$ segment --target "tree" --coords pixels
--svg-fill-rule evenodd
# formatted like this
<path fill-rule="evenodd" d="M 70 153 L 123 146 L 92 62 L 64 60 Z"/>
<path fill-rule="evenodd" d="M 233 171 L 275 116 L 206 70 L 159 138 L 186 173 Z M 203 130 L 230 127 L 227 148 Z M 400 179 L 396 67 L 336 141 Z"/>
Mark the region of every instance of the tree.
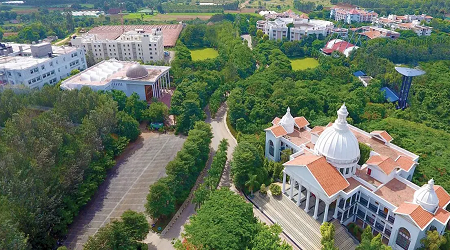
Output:
<path fill-rule="evenodd" d="M 274 224 L 270 226 L 268 226 L 262 223 L 257 223 L 257 233 L 252 240 L 251 244 L 252 246 L 251 250 L 291 250 L 292 246 L 281 240 L 279 236 L 282 232 L 282 228 L 278 224 Z"/>
<path fill-rule="evenodd" d="M 138 94 L 134 92 L 131 96 L 128 97 L 125 106 L 124 111 L 126 112 L 139 122 L 142 122 L 143 112 L 147 107 L 147 103 L 145 101 L 141 100 Z"/>
<path fill-rule="evenodd" d="M 358 164 L 361 165 L 362 165 L 369 159 L 371 150 L 370 146 L 367 145 L 363 143 L 359 142 L 360 156 L 360 158 Z"/>
<path fill-rule="evenodd" d="M 139 123 L 131 116 L 125 112 L 120 110 L 117 114 L 117 134 L 121 136 L 123 136 L 127 138 L 131 141 L 133 141 L 137 139 L 141 132 L 139 128 Z"/>
<path fill-rule="evenodd" d="M 121 220 L 116 220 L 99 229 L 99 230 L 94 236 L 90 236 L 88 240 L 83 247 L 84 249 L 91 250 L 124 249 L 143 249 L 146 245 L 138 241 L 144 240 L 150 229 L 150 227 L 146 219 L 144 214 L 128 210 L 121 215 Z"/>
<path fill-rule="evenodd" d="M 334 224 L 327 222 L 326 222 L 321 225 L 320 230 L 322 237 L 321 242 L 322 246 L 322 250 L 338 250 L 337 246 L 336 248 L 334 242 L 335 231 Z"/>
<path fill-rule="evenodd" d="M 292 149 L 288 148 L 287 148 L 281 151 L 281 163 L 285 163 L 285 162 L 289 161 L 290 157 L 290 156 L 292 153 Z"/>
<path fill-rule="evenodd" d="M 165 177 L 158 180 L 157 182 L 150 186 L 150 190 L 147 196 L 147 202 L 145 205 L 146 211 L 151 217 L 155 219 L 163 217 L 167 217 L 171 215 L 171 214 L 175 212 L 175 198 L 173 194 L 173 191 L 169 189 L 169 178 Z"/>
<path fill-rule="evenodd" d="M 447 240 L 442 234 L 441 236 L 437 230 L 429 230 L 431 231 L 427 231 L 426 237 L 422 238 L 420 242 L 423 244 L 422 249 L 427 250 L 439 250 L 442 245 L 446 244 Z"/>
<path fill-rule="evenodd" d="M 243 189 L 250 176 L 257 175 L 257 182 L 262 183 L 267 179 L 267 171 L 264 167 L 262 158 L 258 150 L 253 143 L 246 142 L 242 142 L 237 145 L 233 154 L 233 159 L 231 163 L 231 172 L 233 177 L 233 181 L 237 188 Z"/>
<path fill-rule="evenodd" d="M 0 235 L 2 240 L 0 242 L 0 249 L 15 249 L 22 250 L 29 249 L 28 242 L 27 244 L 27 239 L 23 233 L 18 228 L 16 223 L 14 223 L 11 217 L 13 209 L 10 207 L 11 205 L 5 197 L 0 197 L 0 221 L 3 223 L 0 223 Z"/>
<path fill-rule="evenodd" d="M 255 187 L 259 184 L 257 180 L 257 175 L 250 175 L 249 173 L 249 179 L 245 182 L 245 186 L 251 191 L 251 196 L 253 196 L 253 192 Z"/>
<path fill-rule="evenodd" d="M 160 102 L 154 102 L 150 104 L 150 106 L 144 111 L 143 118 L 145 120 L 147 120 L 154 123 L 164 123 L 164 122 L 168 116 L 168 108 L 164 103 Z"/>
<path fill-rule="evenodd" d="M 391 246 L 387 246 L 382 243 L 381 234 L 379 234 L 374 237 L 372 233 L 372 230 L 370 226 L 367 226 L 364 230 L 361 236 L 361 243 L 356 248 L 356 250 L 392 250 Z"/>
<path fill-rule="evenodd" d="M 207 189 L 205 183 L 201 184 L 200 185 L 196 191 L 194 193 L 194 197 L 192 201 L 194 203 L 195 203 L 198 208 L 200 208 L 203 203 L 207 200 L 211 192 L 208 188 Z"/>
<path fill-rule="evenodd" d="M 256 33 L 256 37 L 259 39 L 261 39 L 262 38 L 264 34 L 263 31 L 258 29 Z"/>

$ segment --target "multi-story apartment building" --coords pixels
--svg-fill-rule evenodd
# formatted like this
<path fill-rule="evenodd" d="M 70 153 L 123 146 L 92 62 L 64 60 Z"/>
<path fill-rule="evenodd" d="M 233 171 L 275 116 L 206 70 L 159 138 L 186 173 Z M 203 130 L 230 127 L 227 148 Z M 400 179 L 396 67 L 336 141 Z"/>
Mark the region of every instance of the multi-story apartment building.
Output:
<path fill-rule="evenodd" d="M 362 9 L 356 8 L 351 9 L 347 8 L 335 7 L 337 8 L 332 8 L 330 14 L 330 18 L 334 18 L 336 22 L 337 21 L 341 21 L 341 20 L 349 24 L 353 23 L 354 22 L 372 22 L 374 18 L 378 17 L 377 13 L 373 11 L 367 11 Z"/>
<path fill-rule="evenodd" d="M 49 43 L 29 44 L 10 44 L 1 46 L 3 49 L 3 56 L 0 57 L 0 85 L 23 85 L 32 88 L 39 88 L 46 84 L 54 84 L 64 78 L 70 76 L 70 72 L 75 69 L 82 70 L 86 69 L 86 62 L 84 50 L 80 48 L 57 46 L 53 46 Z"/>
<path fill-rule="evenodd" d="M 268 35 L 270 40 L 281 40 L 286 39 L 290 41 L 295 41 L 300 40 L 306 36 L 313 35 L 320 36 L 318 35 L 326 36 L 333 32 L 334 26 L 332 22 L 321 20 L 317 20 L 298 17 L 300 18 L 277 18 L 273 21 L 263 20 L 259 20 L 256 25 L 258 29 L 262 30 L 264 33 Z M 290 23 L 293 27 L 288 27 Z"/>
<path fill-rule="evenodd" d="M 421 24 L 422 21 L 429 23 L 433 17 L 424 14 L 420 15 L 411 15 L 399 16 L 390 14 L 388 17 L 375 18 L 373 21 L 373 24 L 379 27 L 382 27 L 392 29 L 411 30 L 415 32 L 419 36 L 430 36 L 432 31 L 432 27 L 426 26 Z"/>
<path fill-rule="evenodd" d="M 369 38 L 369 39 L 382 38 L 387 38 L 396 39 L 400 37 L 400 33 L 395 31 L 384 28 L 379 27 L 375 26 L 364 26 L 356 29 L 362 32 L 360 34 L 365 36 Z"/>
<path fill-rule="evenodd" d="M 86 53 L 91 52 L 95 59 L 96 62 L 113 58 L 118 60 L 127 61 L 135 61 L 140 60 L 146 63 L 151 62 L 162 61 L 164 58 L 164 53 L 163 36 L 161 30 L 158 28 L 151 31 L 150 33 L 142 29 L 137 29 L 130 31 L 124 33 L 114 40 L 98 39 L 97 34 L 86 34 L 83 36 L 77 36 L 72 38 L 71 42 L 72 46 L 79 48 L 83 48 Z"/>
<path fill-rule="evenodd" d="M 266 138 L 265 155 L 270 160 L 279 161 L 283 150 L 290 149 L 292 153 L 290 160 L 284 163 L 282 193 L 307 213 L 313 211 L 313 218 L 322 222 L 336 220 L 342 224 L 347 225 L 352 222 L 362 228 L 370 225 L 374 234 L 381 234 L 383 242 L 395 249 L 413 250 L 421 246 L 420 240 L 425 237 L 428 230 L 435 230 L 442 235 L 450 218 L 450 213 L 445 209 L 450 202 L 450 195 L 441 186 L 435 185 L 433 179 L 421 187 L 411 182 L 412 177 L 418 162 L 419 156 L 391 143 L 393 139 L 386 131 L 373 131 L 369 133 L 347 123 L 348 112 L 344 104 L 337 112 L 338 117 L 335 122 L 324 127 L 320 126 L 309 128 L 309 122 L 303 117 L 292 117 L 289 108 L 281 119 L 277 117 L 272 121 L 273 126 L 266 129 Z M 370 157 L 361 161 L 360 144 L 370 148 Z M 289 184 L 286 180 L 289 175 Z"/>

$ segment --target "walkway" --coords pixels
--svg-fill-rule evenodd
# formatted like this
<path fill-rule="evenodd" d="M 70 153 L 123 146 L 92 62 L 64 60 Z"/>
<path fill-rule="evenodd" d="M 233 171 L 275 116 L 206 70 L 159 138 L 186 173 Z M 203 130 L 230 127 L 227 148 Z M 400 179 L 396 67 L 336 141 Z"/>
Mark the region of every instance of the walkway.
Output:
<path fill-rule="evenodd" d="M 320 227 L 323 216 L 321 212 L 318 220 L 314 220 L 311 215 L 307 214 L 301 207 L 299 207 L 285 195 L 279 197 L 275 197 L 270 194 L 263 196 L 258 192 L 253 199 L 253 202 L 258 205 L 261 211 L 268 215 L 272 220 L 278 223 L 282 227 L 284 232 L 296 242 L 302 249 L 309 250 L 320 250 L 322 246 L 320 242 L 321 238 Z M 351 237 L 348 235 L 346 230 L 341 227 L 339 223 L 334 224 L 340 226 L 336 228 L 335 245 L 341 250 L 354 250 L 356 246 Z"/>
<path fill-rule="evenodd" d="M 247 40 L 247 44 L 250 49 L 252 50 L 252 37 L 249 35 L 241 35 L 241 38 Z"/>
<path fill-rule="evenodd" d="M 103 226 L 110 222 L 113 218 L 119 218 L 123 212 L 129 209 L 139 212 L 143 212 L 145 210 L 144 206 L 148 192 L 149 186 L 165 175 L 165 167 L 169 161 L 173 159 L 177 152 L 180 150 L 185 139 L 181 137 L 169 134 L 143 133 L 137 141 L 131 144 L 117 161 L 116 165 L 108 174 L 106 181 L 102 183 L 96 194 L 92 199 L 82 210 L 70 227 L 68 235 L 64 245 L 71 249 L 82 249 L 83 244 Z"/>

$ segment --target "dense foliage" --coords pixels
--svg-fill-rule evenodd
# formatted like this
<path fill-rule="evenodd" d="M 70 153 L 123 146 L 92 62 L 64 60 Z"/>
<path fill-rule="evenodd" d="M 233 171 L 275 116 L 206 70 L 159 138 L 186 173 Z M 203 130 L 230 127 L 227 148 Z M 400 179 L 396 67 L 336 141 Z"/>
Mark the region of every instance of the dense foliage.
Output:
<path fill-rule="evenodd" d="M 194 247 L 189 249 L 235 249 L 237 250 L 246 249 L 263 250 L 261 249 L 287 250 L 292 248 L 284 242 L 282 243 L 278 236 L 281 232 L 281 228 L 277 225 L 269 227 L 263 224 L 259 223 L 253 214 L 253 209 L 251 204 L 244 201 L 242 197 L 238 196 L 228 189 L 223 188 L 213 192 L 196 214 L 190 218 L 190 223 L 185 226 L 185 232 L 183 236 L 188 241 L 184 244 L 177 244 L 177 249 L 187 249 L 189 245 Z"/>
<path fill-rule="evenodd" d="M 97 233 L 93 236 L 90 236 L 88 241 L 83 245 L 84 249 L 91 250 L 127 249 L 131 250 L 134 249 L 143 249 L 148 248 L 146 244 L 139 242 L 145 239 L 150 229 L 148 221 L 143 213 L 139 213 L 129 210 L 123 213 L 120 220 L 115 220 L 99 229 Z"/>
<path fill-rule="evenodd" d="M 337 246 L 336 248 L 335 245 L 335 230 L 334 225 L 333 223 L 325 222 L 320 226 L 320 230 L 322 238 L 321 240 L 322 248 L 324 250 L 338 250 Z"/>
<path fill-rule="evenodd" d="M 372 233 L 372 228 L 368 225 L 364 230 L 362 235 L 361 238 L 361 243 L 356 248 L 356 250 L 392 250 L 392 248 L 382 243 L 381 234 L 377 234 L 375 237 Z"/>
<path fill-rule="evenodd" d="M 0 198 L 8 204 L 8 213 L 2 208 L 0 216 L 6 216 L 5 221 L 9 227 L 5 237 L 15 236 L 8 244 L 16 244 L 19 249 L 25 234 L 28 239 L 27 244 L 36 249 L 51 248 L 55 245 L 57 239 L 63 237 L 67 230 L 67 226 L 72 222 L 82 206 L 88 202 L 106 176 L 106 171 L 115 164 L 114 157 L 121 153 L 131 138 L 119 128 L 124 126 L 139 133 L 137 122 L 131 118 L 126 121 L 120 118 L 117 103 L 107 94 L 93 92 L 89 87 L 71 91 L 61 91 L 56 87 L 46 85 L 43 89 L 15 94 L 11 89 L 0 93 L 0 101 L 6 104 L 0 113 L 0 120 L 4 127 L 1 132 L 0 141 L 0 172 L 3 177 L 0 181 Z M 123 125 L 131 120 L 131 124 Z"/>
<path fill-rule="evenodd" d="M 203 122 L 196 122 L 193 128 L 189 131 L 188 136 L 181 149 L 177 154 L 174 160 L 170 161 L 166 167 L 166 171 L 167 177 L 162 178 L 150 186 L 150 191 L 147 197 L 146 210 L 149 215 L 153 218 L 166 218 L 175 212 L 176 205 L 182 204 L 189 194 L 198 177 L 199 173 L 204 168 L 209 155 L 209 147 L 212 137 L 211 129 L 210 125 Z"/>

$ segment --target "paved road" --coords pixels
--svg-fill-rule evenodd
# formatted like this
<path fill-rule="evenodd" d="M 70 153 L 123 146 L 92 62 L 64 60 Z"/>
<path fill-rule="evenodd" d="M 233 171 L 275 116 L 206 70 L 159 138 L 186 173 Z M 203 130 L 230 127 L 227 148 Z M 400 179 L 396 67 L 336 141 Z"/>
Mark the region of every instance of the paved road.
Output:
<path fill-rule="evenodd" d="M 248 47 L 252 50 L 252 39 L 250 35 L 241 35 L 241 39 L 242 38 L 246 40 L 247 40 Z"/>
<path fill-rule="evenodd" d="M 115 218 L 119 218 L 123 212 L 129 209 L 140 212 L 145 211 L 144 206 L 150 185 L 165 175 L 165 167 L 169 161 L 173 159 L 177 152 L 180 150 L 185 139 L 179 136 L 167 134 L 143 133 L 138 140 L 128 147 L 127 150 L 117 162 L 116 166 L 110 171 L 106 180 L 99 188 L 98 192 L 76 218 L 74 222 L 70 227 L 67 239 L 64 244 L 71 249 L 82 249 L 82 245 L 87 241 L 88 237 L 95 234 L 99 228 L 105 225 Z"/>

